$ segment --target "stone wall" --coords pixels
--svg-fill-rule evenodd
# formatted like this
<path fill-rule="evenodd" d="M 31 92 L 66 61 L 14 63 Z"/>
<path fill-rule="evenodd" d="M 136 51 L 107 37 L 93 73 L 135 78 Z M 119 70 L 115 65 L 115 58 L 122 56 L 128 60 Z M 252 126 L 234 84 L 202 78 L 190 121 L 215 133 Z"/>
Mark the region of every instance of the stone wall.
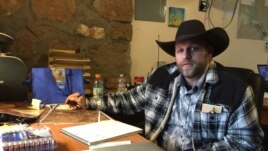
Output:
<path fill-rule="evenodd" d="M 6 33 L 14 38 L 13 42 L 8 51 L 14 56 L 21 58 L 26 64 L 29 72 L 32 67 L 47 67 L 48 63 L 47 53 L 50 48 L 59 49 L 72 49 L 82 53 L 86 53 L 91 61 L 91 75 L 98 73 L 102 73 L 107 80 L 118 77 L 121 72 L 129 77 L 131 64 L 130 51 L 130 43 L 132 39 L 132 27 L 131 23 L 133 15 L 133 7 L 132 0 L 6 0 L 0 2 L 0 32 Z"/>

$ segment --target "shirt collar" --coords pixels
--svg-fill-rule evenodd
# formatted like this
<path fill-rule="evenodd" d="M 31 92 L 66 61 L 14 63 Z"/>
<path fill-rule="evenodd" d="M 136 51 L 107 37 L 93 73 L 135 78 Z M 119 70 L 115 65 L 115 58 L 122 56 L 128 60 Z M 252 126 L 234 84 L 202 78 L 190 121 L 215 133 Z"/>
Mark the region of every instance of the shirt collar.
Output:
<path fill-rule="evenodd" d="M 216 66 L 217 66 L 215 62 L 213 61 L 212 60 L 209 64 L 208 69 L 206 76 L 205 82 L 211 84 L 216 84 L 219 80 L 218 74 L 216 70 Z"/>
<path fill-rule="evenodd" d="M 168 74 L 172 74 L 178 71 L 178 69 L 176 64 L 174 61 L 174 63 L 167 65 L 166 70 L 170 73 Z"/>

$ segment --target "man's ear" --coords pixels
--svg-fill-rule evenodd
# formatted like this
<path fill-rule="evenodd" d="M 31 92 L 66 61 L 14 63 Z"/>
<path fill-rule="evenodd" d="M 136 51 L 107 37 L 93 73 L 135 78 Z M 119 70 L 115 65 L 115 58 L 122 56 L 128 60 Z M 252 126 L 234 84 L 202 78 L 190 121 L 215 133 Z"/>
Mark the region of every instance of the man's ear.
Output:
<path fill-rule="evenodd" d="M 206 49 L 210 58 L 211 61 L 213 57 L 213 52 L 214 50 L 212 46 L 208 46 L 207 48 L 206 46 Z"/>
<path fill-rule="evenodd" d="M 206 48 L 208 52 L 208 53 L 212 55 L 212 54 L 214 50 L 215 49 L 211 46 L 207 46 L 207 48 Z"/>

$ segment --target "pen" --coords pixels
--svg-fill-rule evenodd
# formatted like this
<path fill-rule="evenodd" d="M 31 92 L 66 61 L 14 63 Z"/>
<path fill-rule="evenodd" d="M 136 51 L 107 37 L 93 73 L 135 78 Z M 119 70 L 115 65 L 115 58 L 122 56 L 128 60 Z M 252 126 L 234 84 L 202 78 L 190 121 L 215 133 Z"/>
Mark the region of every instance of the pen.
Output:
<path fill-rule="evenodd" d="M 102 114 L 108 118 L 110 120 L 115 120 L 103 112 L 100 113 Z"/>
<path fill-rule="evenodd" d="M 39 123 L 43 123 L 42 122 L 54 109 L 58 106 L 58 104 L 56 105 L 55 106 L 51 108 L 51 107 L 50 105 L 50 110 L 39 122 Z"/>
<path fill-rule="evenodd" d="M 101 112 L 99 110 L 98 112 L 98 122 L 100 122 L 100 116 Z"/>

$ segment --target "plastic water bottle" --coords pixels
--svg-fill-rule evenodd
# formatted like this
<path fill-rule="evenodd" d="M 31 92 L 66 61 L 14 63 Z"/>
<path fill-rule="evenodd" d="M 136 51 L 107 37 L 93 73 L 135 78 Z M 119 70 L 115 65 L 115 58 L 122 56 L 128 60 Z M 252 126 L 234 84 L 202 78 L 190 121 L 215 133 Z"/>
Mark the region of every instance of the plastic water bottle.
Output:
<path fill-rule="evenodd" d="M 127 91 L 127 88 L 126 79 L 123 74 L 120 74 L 118 81 L 117 92 L 123 92 Z"/>
<path fill-rule="evenodd" d="M 98 73 L 99 74 L 95 74 L 95 77 L 93 85 L 93 100 L 96 101 L 102 100 L 104 93 L 104 82 L 102 78 L 102 75 Z"/>

